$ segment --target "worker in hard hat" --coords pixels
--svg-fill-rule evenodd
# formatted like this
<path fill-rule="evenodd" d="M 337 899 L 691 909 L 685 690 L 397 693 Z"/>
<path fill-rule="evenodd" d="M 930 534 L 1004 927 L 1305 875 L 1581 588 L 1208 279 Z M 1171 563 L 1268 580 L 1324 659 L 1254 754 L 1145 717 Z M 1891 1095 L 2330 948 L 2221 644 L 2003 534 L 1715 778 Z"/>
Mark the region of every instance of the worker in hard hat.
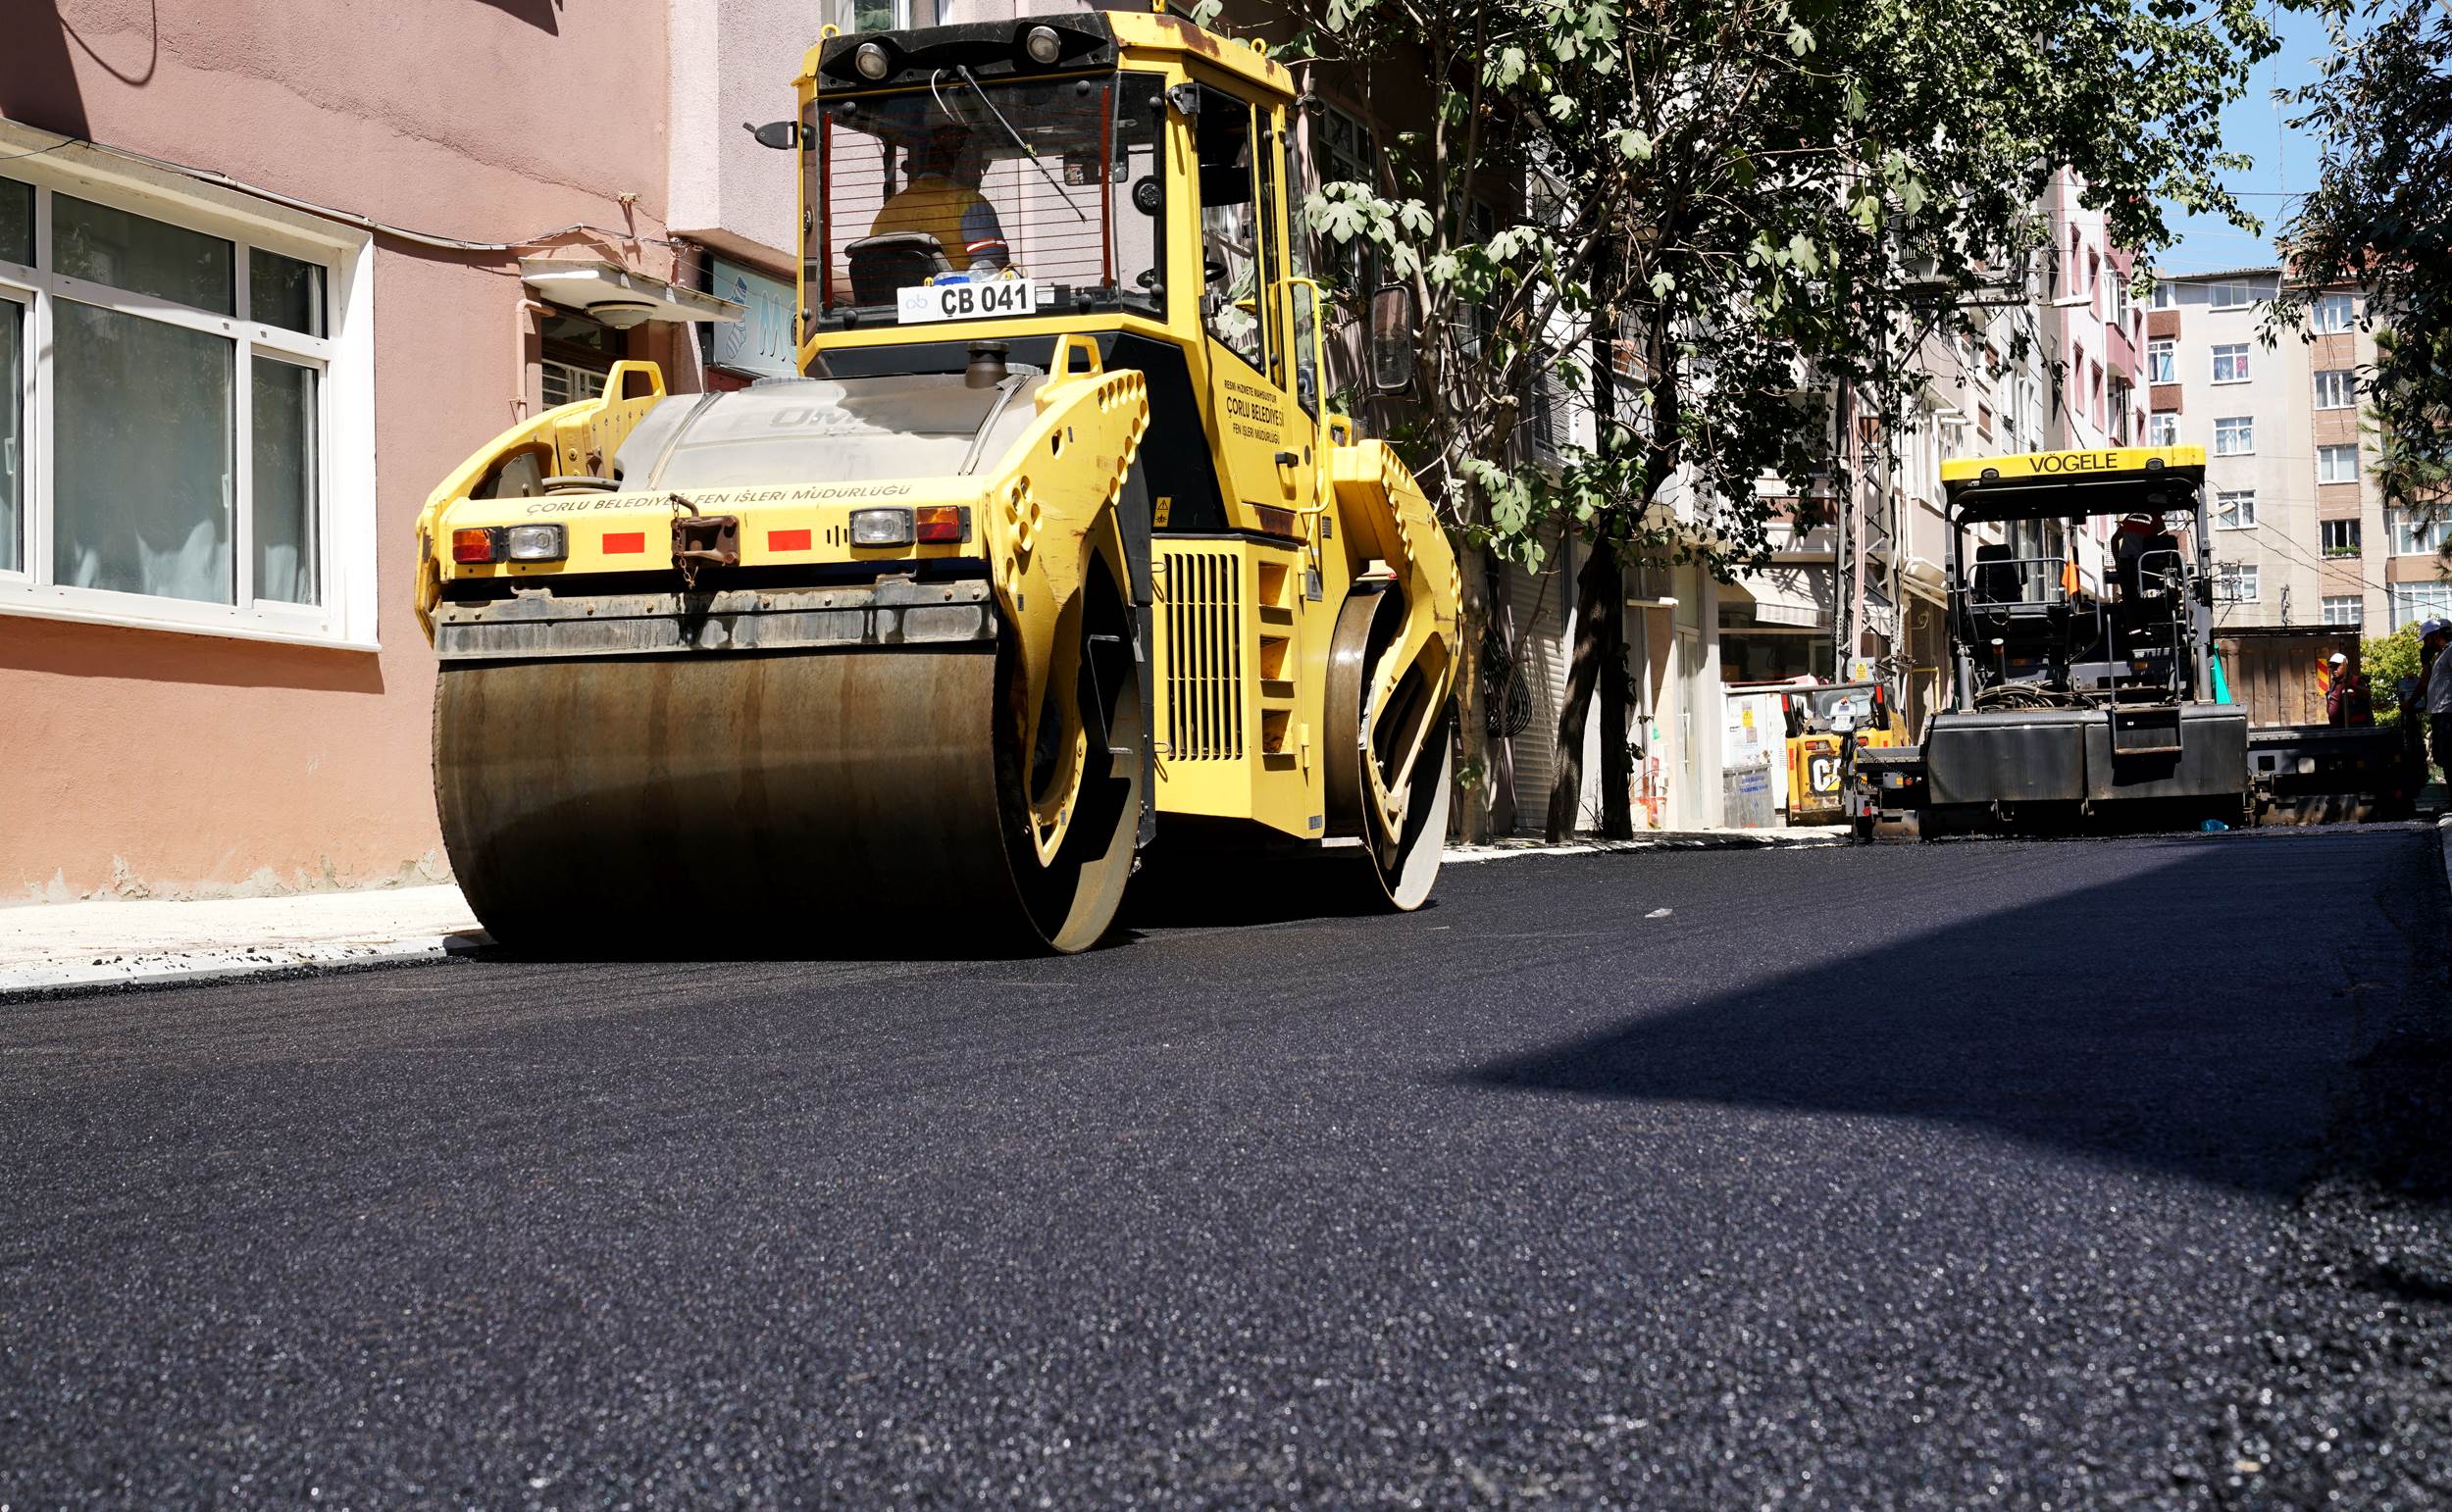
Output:
<path fill-rule="evenodd" d="M 2325 660 L 2327 724 L 2338 727 L 2373 726 L 2375 722 L 2371 686 L 2361 668 L 2353 647 L 2351 652 L 2334 652 Z"/>
<path fill-rule="evenodd" d="M 934 236 L 951 268 L 976 274 L 1009 267 L 1010 254 L 997 214 L 979 189 L 987 162 L 974 132 L 958 122 L 939 122 L 911 152 L 909 176 L 903 188 L 886 201 L 872 226 L 871 236 L 917 232 Z"/>

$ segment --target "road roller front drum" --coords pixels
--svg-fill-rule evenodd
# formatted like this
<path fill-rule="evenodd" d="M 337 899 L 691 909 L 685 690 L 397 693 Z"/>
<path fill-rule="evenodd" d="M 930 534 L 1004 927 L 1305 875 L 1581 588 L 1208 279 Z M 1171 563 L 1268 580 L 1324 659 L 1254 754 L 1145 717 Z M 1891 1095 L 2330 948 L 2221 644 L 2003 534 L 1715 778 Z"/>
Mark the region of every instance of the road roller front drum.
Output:
<path fill-rule="evenodd" d="M 786 651 L 445 662 L 438 684 L 434 738 L 437 806 L 447 849 L 473 910 L 500 944 L 653 955 L 970 955 L 1087 949 L 1107 931 L 1130 873 L 1145 785 L 1147 724 L 1133 659 L 1133 622 L 1101 559 L 1089 577 L 1067 653 L 1050 661 L 1069 675 L 1040 744 L 1070 754 L 1050 767 L 1027 758 L 1013 630 L 975 642 Z"/>

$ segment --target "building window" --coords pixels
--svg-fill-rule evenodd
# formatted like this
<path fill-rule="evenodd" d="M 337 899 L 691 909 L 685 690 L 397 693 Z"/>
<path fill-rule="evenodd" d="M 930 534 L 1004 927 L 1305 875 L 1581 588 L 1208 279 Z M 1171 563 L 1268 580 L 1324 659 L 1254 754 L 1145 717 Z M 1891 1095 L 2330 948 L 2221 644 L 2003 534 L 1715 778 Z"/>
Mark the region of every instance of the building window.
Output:
<path fill-rule="evenodd" d="M 1323 108 L 1313 137 L 1320 147 L 1315 166 L 1320 182 L 1359 182 L 1376 194 L 1381 190 L 1377 153 L 1373 130 L 1359 119 L 1332 105 Z M 1323 263 L 1333 281 L 1342 281 L 1355 294 L 1367 294 L 1380 280 L 1380 252 L 1367 238 L 1359 235 L 1341 243 L 1322 240 Z"/>
<path fill-rule="evenodd" d="M 544 410 L 601 396 L 613 364 L 626 354 L 626 341 L 622 335 L 592 318 L 576 312 L 560 311 L 539 320 L 540 401 Z"/>
<path fill-rule="evenodd" d="M 540 387 L 542 406 L 547 409 L 599 397 L 603 393 L 608 375 L 605 371 L 545 358 L 540 363 Z"/>
<path fill-rule="evenodd" d="M 2215 594 L 2217 602 L 2236 604 L 2259 602 L 2259 567 L 2255 564 L 2217 564 L 2215 571 Z"/>
<path fill-rule="evenodd" d="M 371 357 L 345 314 L 352 257 L 365 238 L 303 215 L 294 229 L 242 226 L 100 153 L 42 166 L 64 176 L 56 188 L 36 177 L 0 178 L 0 611 L 313 641 L 372 637 L 372 607 L 360 601 L 372 583 Z"/>
<path fill-rule="evenodd" d="M 2131 298 L 2127 277 L 2119 275 L 2116 268 L 2116 276 L 2111 288 L 2112 323 L 2123 326 L 2127 324 L 2131 307 Z"/>
<path fill-rule="evenodd" d="M 2158 310 L 2168 309 L 2174 307 L 2173 287 L 2171 281 L 2159 279 L 2154 282 L 2151 297 L 2151 308 Z"/>
<path fill-rule="evenodd" d="M 2354 558 L 2362 555 L 2362 522 L 2356 518 L 2327 520 L 2320 523 L 2321 545 L 2324 556 L 2330 558 Z"/>
<path fill-rule="evenodd" d="M 2321 601 L 2322 623 L 2331 626 L 2358 628 L 2364 625 L 2364 595 L 2324 595 Z"/>
<path fill-rule="evenodd" d="M 2169 339 L 2158 339 L 2148 342 L 2147 355 L 2148 382 L 2153 383 L 2176 383 L 2175 341 Z"/>
<path fill-rule="evenodd" d="M 850 31 L 897 30 L 938 25 L 938 0 L 829 0 L 825 7 L 826 19 L 840 30 Z"/>
<path fill-rule="evenodd" d="M 2452 517 L 2433 515 L 2413 518 L 2406 510 L 2391 510 L 2389 514 L 2394 555 L 2403 556 L 2434 555 L 2443 548 L 2448 529 L 2452 529 Z"/>
<path fill-rule="evenodd" d="M 2389 586 L 2391 628 L 2396 630 L 2407 625 L 2430 618 L 2452 617 L 2452 583 L 2433 582 L 2429 583 L 2397 583 Z"/>
<path fill-rule="evenodd" d="M 2320 296 L 2314 303 L 2313 314 L 2313 328 L 2320 333 L 2337 333 L 2351 330 L 2355 327 L 2357 315 L 2357 298 L 2351 293 L 2329 293 Z"/>
<path fill-rule="evenodd" d="M 2254 454 L 2254 417 L 2224 417 L 2215 421 L 2215 456 L 2233 456 Z"/>
<path fill-rule="evenodd" d="M 2149 419 L 2149 446 L 2166 447 L 2178 444 L 2178 415 L 2174 412 L 2155 412 Z"/>
<path fill-rule="evenodd" d="M 2254 529 L 2257 524 L 2255 489 L 2216 490 L 2214 522 L 2217 529 Z"/>
<path fill-rule="evenodd" d="M 2322 410 L 2356 408 L 2358 401 L 2358 381 L 2355 370 L 2322 370 L 2315 374 L 2315 408 Z"/>
<path fill-rule="evenodd" d="M 2245 308 L 2254 303 L 2252 285 L 2242 281 L 2221 281 L 2209 285 L 2209 306 L 2215 310 Z"/>
<path fill-rule="evenodd" d="M 2249 348 L 2247 344 L 2215 345 L 2212 350 L 2213 371 L 2212 379 L 2215 383 L 2246 382 L 2250 378 Z"/>
<path fill-rule="evenodd" d="M 1978 404 L 1977 409 L 1977 432 L 1984 441 L 1989 442 L 1994 436 L 1994 422 L 1993 411 L 1989 405 Z"/>
<path fill-rule="evenodd" d="M 2317 450 L 2318 479 L 2321 483 L 2356 483 L 2359 479 L 2359 446 L 2355 443 L 2320 445 Z"/>

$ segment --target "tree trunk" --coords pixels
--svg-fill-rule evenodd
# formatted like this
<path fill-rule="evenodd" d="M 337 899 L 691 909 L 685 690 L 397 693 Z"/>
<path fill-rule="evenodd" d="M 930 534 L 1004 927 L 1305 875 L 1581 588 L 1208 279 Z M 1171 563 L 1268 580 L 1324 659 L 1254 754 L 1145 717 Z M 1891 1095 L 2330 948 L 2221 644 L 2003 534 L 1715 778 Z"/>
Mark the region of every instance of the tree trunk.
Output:
<path fill-rule="evenodd" d="M 1587 717 L 1595 690 L 1603 692 L 1603 833 L 1618 839 L 1631 835 L 1625 742 L 1625 695 L 1622 576 L 1613 544 L 1604 536 L 1592 542 L 1590 553 L 1576 580 L 1576 631 L 1558 726 L 1557 776 L 1550 801 L 1546 834 L 1554 843 L 1572 836 L 1579 811 Z"/>
<path fill-rule="evenodd" d="M 1603 711 L 1603 834 L 1611 838 L 1631 837 L 1630 774 L 1626 747 L 1627 706 L 1624 662 L 1624 580 L 1605 514 L 1594 522 L 1589 557 L 1577 576 L 1576 634 L 1558 719 L 1556 774 L 1545 832 L 1553 842 L 1571 836 L 1579 811 L 1586 717 L 1596 684 L 1601 690 Z M 1614 402 L 1617 325 L 1612 313 L 1596 317 L 1590 334 L 1596 443 L 1605 454 L 1619 443 Z"/>
<path fill-rule="evenodd" d="M 1605 556 L 1610 565 L 1605 601 L 1607 621 L 1600 652 L 1603 662 L 1598 674 L 1602 729 L 1602 833 L 1605 838 L 1625 839 L 1633 837 L 1631 799 L 1633 772 L 1628 738 L 1631 715 L 1626 658 L 1626 608 L 1622 567 L 1612 542 L 1595 542 L 1595 565 Z"/>
<path fill-rule="evenodd" d="M 1475 844 L 1488 840 L 1489 745 L 1482 689 L 1481 647 L 1489 611 L 1476 559 L 1479 549 L 1458 543 L 1460 597 L 1456 654 L 1455 697 L 1458 753 L 1450 835 L 1458 843 Z"/>

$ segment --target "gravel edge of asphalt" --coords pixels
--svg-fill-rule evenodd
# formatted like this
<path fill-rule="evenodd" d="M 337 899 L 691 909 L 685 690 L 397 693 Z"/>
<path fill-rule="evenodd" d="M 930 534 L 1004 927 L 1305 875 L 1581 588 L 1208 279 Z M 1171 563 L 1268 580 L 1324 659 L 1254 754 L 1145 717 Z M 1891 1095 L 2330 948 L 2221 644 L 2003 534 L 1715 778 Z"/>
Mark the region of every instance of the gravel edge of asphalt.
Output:
<path fill-rule="evenodd" d="M 485 934 L 458 933 L 367 944 L 262 947 L 220 947 L 192 952 L 154 952 L 135 959 L 37 967 L 0 973 L 0 1007 L 124 992 L 209 985 L 248 980 L 282 981 L 438 963 L 453 955 L 470 953 L 491 943 Z"/>

